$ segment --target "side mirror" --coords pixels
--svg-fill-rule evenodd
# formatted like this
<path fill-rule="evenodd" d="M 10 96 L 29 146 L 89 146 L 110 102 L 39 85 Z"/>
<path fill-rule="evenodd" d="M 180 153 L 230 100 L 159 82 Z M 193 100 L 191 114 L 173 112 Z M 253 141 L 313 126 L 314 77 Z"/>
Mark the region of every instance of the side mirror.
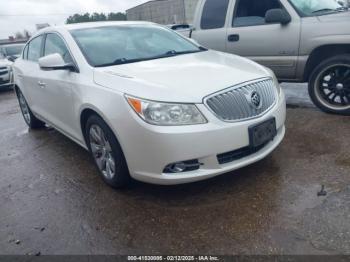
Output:
<path fill-rule="evenodd" d="M 78 71 L 75 65 L 71 63 L 65 63 L 61 55 L 57 53 L 53 54 L 51 54 L 46 56 L 39 59 L 39 65 L 42 70 L 50 71 L 55 70 L 67 70 L 71 71 L 76 72 Z"/>
<path fill-rule="evenodd" d="M 283 25 L 285 25 L 291 22 L 291 17 L 287 11 L 283 9 L 271 9 L 267 11 L 265 17 L 265 22 L 268 23 L 279 23 Z"/>

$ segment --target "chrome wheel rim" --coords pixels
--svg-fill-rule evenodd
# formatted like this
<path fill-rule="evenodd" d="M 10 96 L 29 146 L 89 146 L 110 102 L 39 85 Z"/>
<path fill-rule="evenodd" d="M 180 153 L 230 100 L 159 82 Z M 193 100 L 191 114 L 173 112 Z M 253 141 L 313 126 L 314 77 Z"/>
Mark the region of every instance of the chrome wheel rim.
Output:
<path fill-rule="evenodd" d="M 31 118 L 29 108 L 24 97 L 22 93 L 19 93 L 19 102 L 22 113 L 25 120 L 27 124 L 30 124 L 31 120 Z"/>
<path fill-rule="evenodd" d="M 102 129 L 97 125 L 92 125 L 90 128 L 89 133 L 90 147 L 95 161 L 100 171 L 105 178 L 109 180 L 114 178 L 116 173 L 115 172 L 115 161 L 112 150 L 111 146 Z"/>
<path fill-rule="evenodd" d="M 350 65 L 344 64 L 340 64 L 336 65 L 333 65 L 323 70 L 319 75 L 317 79 L 315 89 L 315 93 L 319 101 L 325 106 L 334 110 L 343 110 L 350 109 Z"/>

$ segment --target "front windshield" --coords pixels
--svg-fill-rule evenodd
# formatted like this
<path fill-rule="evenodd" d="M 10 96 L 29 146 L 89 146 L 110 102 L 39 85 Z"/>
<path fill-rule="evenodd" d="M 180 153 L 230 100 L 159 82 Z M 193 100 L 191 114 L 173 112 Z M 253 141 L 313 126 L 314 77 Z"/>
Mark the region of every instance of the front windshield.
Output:
<path fill-rule="evenodd" d="M 198 47 L 189 41 L 183 38 L 172 31 L 163 27 L 154 25 L 123 25 L 121 26 L 109 26 L 72 30 L 71 33 L 90 65 L 97 67 L 116 65 L 142 61 L 147 60 L 178 55 L 188 53 L 201 52 L 203 48 Z"/>
<path fill-rule="evenodd" d="M 19 56 L 22 51 L 22 49 L 24 45 L 10 45 L 12 46 L 8 46 L 4 47 L 5 51 L 7 56 Z"/>
<path fill-rule="evenodd" d="M 290 0 L 293 5 L 298 9 L 299 13 L 300 13 L 306 16 L 314 16 L 326 14 L 331 13 L 338 12 L 346 10 L 346 8 L 335 0 Z"/>

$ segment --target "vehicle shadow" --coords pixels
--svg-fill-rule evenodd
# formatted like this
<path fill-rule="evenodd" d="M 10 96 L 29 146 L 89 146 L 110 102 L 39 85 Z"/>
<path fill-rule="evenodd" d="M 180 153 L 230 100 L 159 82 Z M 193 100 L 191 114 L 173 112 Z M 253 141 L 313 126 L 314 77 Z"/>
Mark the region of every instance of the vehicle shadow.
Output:
<path fill-rule="evenodd" d="M 79 180 L 86 188 L 89 192 L 108 194 L 114 195 L 115 197 L 144 202 L 145 200 L 152 205 L 167 206 L 185 206 L 209 204 L 213 202 L 223 201 L 227 198 L 249 191 L 254 191 L 259 187 L 264 190 L 274 191 L 271 187 L 276 188 L 278 187 L 280 176 L 280 167 L 273 154 L 262 160 L 250 166 L 231 172 L 207 180 L 186 184 L 166 186 L 149 184 L 133 180 L 128 187 L 121 189 L 114 189 L 105 184 L 100 177 L 97 169 L 93 163 L 93 160 L 88 152 L 51 127 L 49 127 L 36 131 L 29 131 L 31 138 L 44 145 L 41 149 L 45 151 L 45 161 L 48 167 L 58 165 L 55 163 L 50 163 L 50 161 L 56 162 L 57 158 L 47 156 L 54 156 L 63 158 L 60 175 L 62 179 L 66 178 L 70 180 L 75 179 Z M 76 170 L 78 166 L 83 168 Z M 75 174 L 74 178 L 70 175 Z M 82 181 L 87 178 L 88 177 L 87 181 Z"/>
<path fill-rule="evenodd" d="M 22 186 L 24 175 L 29 184 L 19 192 L 27 197 L 25 202 L 34 212 L 32 217 L 44 207 L 42 223 L 48 223 L 48 227 L 53 226 L 49 219 L 58 216 L 78 224 L 84 224 L 83 232 L 102 235 L 114 243 L 118 242 L 125 248 L 144 251 L 157 250 L 171 254 L 172 248 L 188 252 L 194 251 L 203 247 L 208 239 L 214 242 L 205 245 L 209 248 L 215 246 L 215 251 L 220 252 L 220 247 L 226 245 L 240 247 L 246 240 L 246 233 L 253 232 L 255 236 L 264 236 L 271 224 L 271 217 L 279 211 L 283 189 L 284 178 L 281 174 L 281 167 L 277 158 L 281 152 L 276 151 L 265 159 L 250 166 L 205 181 L 175 186 L 159 186 L 134 181 L 128 188 L 116 190 L 106 185 L 99 176 L 98 172 L 88 152 L 52 128 L 46 128 L 13 134 L 16 138 L 14 144 L 8 145 L 13 155 L 7 157 L 9 165 L 5 167 L 4 179 L 11 181 L 12 187 Z M 16 159 L 21 159 L 21 155 L 25 155 L 20 165 L 11 166 Z M 197 241 L 188 241 L 189 237 Z M 19 123 L 22 129 L 25 124 Z M 182 243 L 189 243 L 183 247 Z"/>
<path fill-rule="evenodd" d="M 14 89 L 10 87 L 0 87 L 0 94 L 6 94 L 7 93 L 14 92 Z"/>

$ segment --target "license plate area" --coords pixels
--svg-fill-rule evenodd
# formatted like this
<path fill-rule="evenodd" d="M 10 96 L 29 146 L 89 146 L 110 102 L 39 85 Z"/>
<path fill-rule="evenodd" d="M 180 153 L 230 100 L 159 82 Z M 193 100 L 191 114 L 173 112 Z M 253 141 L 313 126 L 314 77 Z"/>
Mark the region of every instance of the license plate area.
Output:
<path fill-rule="evenodd" d="M 276 118 L 272 118 L 268 120 L 253 126 L 249 127 L 249 131 L 250 147 L 253 148 L 258 148 L 266 144 L 274 139 L 277 134 L 276 122 Z"/>

